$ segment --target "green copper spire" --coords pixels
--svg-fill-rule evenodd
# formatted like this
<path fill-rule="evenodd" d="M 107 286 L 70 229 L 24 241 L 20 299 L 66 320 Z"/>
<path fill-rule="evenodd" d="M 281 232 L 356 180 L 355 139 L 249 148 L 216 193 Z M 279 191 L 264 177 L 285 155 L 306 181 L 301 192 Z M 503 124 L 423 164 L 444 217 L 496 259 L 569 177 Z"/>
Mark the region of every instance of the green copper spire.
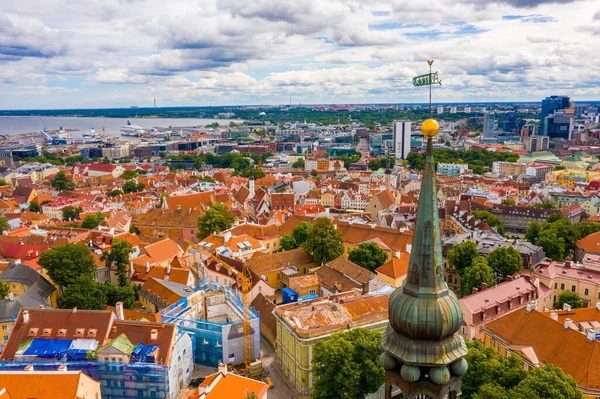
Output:
<path fill-rule="evenodd" d="M 457 397 L 460 393 L 460 379 L 467 369 L 467 364 L 463 357 L 468 353 L 462 337 L 456 333 L 464 320 L 456 295 L 448 288 L 444 279 L 440 224 L 439 220 L 432 138 L 437 134 L 439 127 L 435 120 L 429 119 L 422 124 L 422 131 L 427 140 L 427 149 L 417 216 L 407 277 L 403 285 L 394 291 L 390 298 L 389 307 L 389 316 L 390 324 L 383 336 L 381 346 L 383 353 L 381 359 L 382 366 L 386 369 L 386 397 L 391 397 L 391 384 L 400 387 L 404 399 L 423 398 L 439 399 L 449 397 Z"/>

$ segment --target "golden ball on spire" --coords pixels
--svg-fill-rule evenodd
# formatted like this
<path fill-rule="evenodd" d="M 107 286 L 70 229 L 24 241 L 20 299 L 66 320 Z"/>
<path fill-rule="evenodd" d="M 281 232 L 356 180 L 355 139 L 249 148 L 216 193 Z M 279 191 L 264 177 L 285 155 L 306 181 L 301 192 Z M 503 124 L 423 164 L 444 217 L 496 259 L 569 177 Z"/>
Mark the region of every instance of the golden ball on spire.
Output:
<path fill-rule="evenodd" d="M 437 135 L 439 130 L 439 126 L 438 122 L 434 119 L 427 119 L 422 123 L 421 130 L 424 136 L 427 137 L 433 137 Z"/>

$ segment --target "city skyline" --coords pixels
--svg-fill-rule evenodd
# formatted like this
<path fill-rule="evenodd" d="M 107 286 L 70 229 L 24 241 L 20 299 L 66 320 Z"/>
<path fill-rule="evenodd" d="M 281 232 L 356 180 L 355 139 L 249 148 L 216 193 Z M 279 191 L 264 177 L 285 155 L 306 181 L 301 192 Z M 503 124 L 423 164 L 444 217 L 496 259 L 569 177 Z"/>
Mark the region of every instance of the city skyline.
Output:
<path fill-rule="evenodd" d="M 576 0 L 563 3 L 552 1 L 507 0 L 482 2 L 438 0 L 424 4 L 413 1 L 374 2 L 333 0 L 323 4 L 315 0 L 289 1 L 260 0 L 248 4 L 237 1 L 180 1 L 173 5 L 155 0 L 111 0 L 102 4 L 92 1 L 78 2 L 78 8 L 66 0 L 28 1 L 0 5 L 0 109 L 101 108 L 110 107 L 151 106 L 155 97 L 158 106 L 271 104 L 292 103 L 408 103 L 423 102 L 423 91 L 412 87 L 411 77 L 427 72 L 426 59 L 435 59 L 434 70 L 439 71 L 443 86 L 435 88 L 435 102 L 537 101 L 553 94 L 566 94 L 576 101 L 598 99 L 600 67 L 582 61 L 598 42 L 600 7 L 594 1 Z"/>

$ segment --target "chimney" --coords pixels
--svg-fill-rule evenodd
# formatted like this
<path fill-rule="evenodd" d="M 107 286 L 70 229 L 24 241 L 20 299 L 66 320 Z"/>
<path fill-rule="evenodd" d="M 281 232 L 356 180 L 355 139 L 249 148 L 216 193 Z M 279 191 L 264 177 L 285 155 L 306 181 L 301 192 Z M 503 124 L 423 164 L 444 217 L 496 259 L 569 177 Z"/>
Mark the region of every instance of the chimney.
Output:
<path fill-rule="evenodd" d="M 166 275 L 169 275 L 171 272 L 171 264 L 170 262 L 167 266 L 166 271 Z"/>
<path fill-rule="evenodd" d="M 473 294 L 475 294 L 479 292 L 478 288 L 474 287 L 473 286 L 472 293 Z"/>
<path fill-rule="evenodd" d="M 558 321 L 558 314 L 554 312 L 553 311 L 550 315 L 550 318 L 553 320 Z"/>
<path fill-rule="evenodd" d="M 59 364 L 58 371 L 64 372 L 68 371 L 67 369 L 67 365 L 65 364 L 61 364 L 60 366 Z"/>
<path fill-rule="evenodd" d="M 181 205 L 177 205 L 176 208 L 177 213 L 182 213 L 182 209 Z"/>
<path fill-rule="evenodd" d="M 566 318 L 564 322 L 564 327 L 565 329 L 569 329 L 571 327 L 572 321 L 570 318 Z"/>
<path fill-rule="evenodd" d="M 29 322 L 30 317 L 29 312 L 28 310 L 24 310 L 23 313 L 23 323 L 26 324 Z"/>
<path fill-rule="evenodd" d="M 31 364 L 25 366 L 24 371 L 33 372 L 34 370 L 34 366 Z"/>
<path fill-rule="evenodd" d="M 150 262 L 146 262 L 146 267 L 145 269 L 146 273 L 149 273 L 150 269 Z"/>
<path fill-rule="evenodd" d="M 158 334 L 158 330 L 156 329 L 152 329 L 151 332 L 150 336 L 151 340 L 157 340 Z"/>
<path fill-rule="evenodd" d="M 73 310 L 72 311 L 74 314 L 77 313 L 77 307 L 73 307 Z"/>
<path fill-rule="evenodd" d="M 567 311 L 571 311 L 571 307 L 570 305 L 565 303 L 564 305 L 563 303 L 563 310 Z"/>
<path fill-rule="evenodd" d="M 571 266 L 571 262 L 569 261 L 565 261 L 564 263 L 564 267 L 566 268 L 570 268 Z"/>
<path fill-rule="evenodd" d="M 596 335 L 596 333 L 594 329 L 589 329 L 587 330 L 586 331 L 586 336 L 587 340 L 591 342 L 595 341 Z"/>
<path fill-rule="evenodd" d="M 482 282 L 482 287 L 481 291 L 483 291 L 488 288 L 488 284 L 484 282 Z"/>
<path fill-rule="evenodd" d="M 228 374 L 228 369 L 226 364 L 220 363 L 219 362 L 218 368 L 218 372 L 225 376 Z"/>
<path fill-rule="evenodd" d="M 120 320 L 124 320 L 124 314 L 123 303 L 120 301 L 115 304 L 116 310 L 117 319 Z"/>
<path fill-rule="evenodd" d="M 395 257 L 399 259 L 400 259 L 401 255 L 401 252 L 399 251 L 395 251 Z"/>
<path fill-rule="evenodd" d="M 599 312 L 600 310 L 600 302 L 596 302 L 596 308 Z"/>
<path fill-rule="evenodd" d="M 367 282 L 363 282 L 362 287 L 362 294 L 368 294 L 369 292 L 369 281 L 365 281 Z"/>
<path fill-rule="evenodd" d="M 9 298 L 9 300 L 14 301 L 15 299 L 14 293 L 10 292 L 8 296 Z"/>
<path fill-rule="evenodd" d="M 39 309 L 44 309 L 44 305 L 42 304 L 40 304 L 39 307 Z"/>

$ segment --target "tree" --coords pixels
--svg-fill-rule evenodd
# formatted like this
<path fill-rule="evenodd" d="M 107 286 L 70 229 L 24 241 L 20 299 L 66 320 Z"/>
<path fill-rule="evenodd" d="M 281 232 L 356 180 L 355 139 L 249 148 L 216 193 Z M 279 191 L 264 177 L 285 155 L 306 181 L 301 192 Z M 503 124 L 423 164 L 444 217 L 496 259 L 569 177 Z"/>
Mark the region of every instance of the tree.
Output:
<path fill-rule="evenodd" d="M 494 228 L 495 227 L 497 231 L 500 235 L 504 235 L 504 228 L 498 217 L 494 215 L 488 211 L 476 210 L 472 212 L 476 218 L 482 220 L 486 220 L 489 226 Z"/>
<path fill-rule="evenodd" d="M 599 231 L 600 231 L 600 223 L 591 221 L 586 221 L 578 223 L 574 226 L 575 241 L 577 241 Z"/>
<path fill-rule="evenodd" d="M 452 266 L 462 275 L 463 271 L 468 267 L 470 267 L 474 259 L 479 256 L 477 246 L 474 241 L 467 241 L 454 245 L 449 251 L 447 255 L 448 263 Z"/>
<path fill-rule="evenodd" d="M 68 180 L 66 175 L 63 171 L 59 171 L 50 181 L 50 186 L 54 188 L 59 191 L 72 190 L 74 189 L 74 185 L 73 182 Z"/>
<path fill-rule="evenodd" d="M 349 260 L 372 272 L 377 268 L 385 263 L 387 259 L 387 253 L 376 244 L 373 242 L 368 242 L 366 243 L 362 243 L 356 248 L 349 252 Z"/>
<path fill-rule="evenodd" d="M 502 200 L 502 205 L 516 206 L 516 203 L 514 199 L 504 199 L 506 200 Z"/>
<path fill-rule="evenodd" d="M 259 399 L 257 395 L 253 392 L 249 393 L 245 399 Z"/>
<path fill-rule="evenodd" d="M 381 334 L 367 329 L 357 328 L 347 332 L 337 332 L 326 340 L 321 340 L 314 344 L 313 359 L 313 374 L 314 380 L 313 399 L 362 399 L 369 393 L 375 392 L 384 382 L 384 371 L 379 362 Z"/>
<path fill-rule="evenodd" d="M 4 179 L 0 179 L 0 187 L 6 186 L 8 184 Z"/>
<path fill-rule="evenodd" d="M 539 237 L 536 244 L 542 247 L 546 256 L 556 261 L 563 261 L 565 258 L 568 251 L 567 245 L 564 238 L 560 236 L 557 231 L 551 230 L 542 230 L 539 235 Z"/>
<path fill-rule="evenodd" d="M 118 189 L 115 189 L 108 192 L 109 197 L 110 196 L 113 197 L 124 194 L 122 193 L 124 192 Z"/>
<path fill-rule="evenodd" d="M 234 213 L 228 208 L 221 204 L 216 204 L 207 209 L 204 215 L 198 217 L 198 230 L 197 237 L 201 239 L 205 238 L 211 234 L 229 229 L 235 221 L 236 217 Z"/>
<path fill-rule="evenodd" d="M 81 225 L 82 228 L 91 229 L 93 229 L 97 227 L 102 221 L 106 216 L 99 212 L 95 214 L 93 214 L 87 215 L 82 222 Z"/>
<path fill-rule="evenodd" d="M 82 275 L 92 279 L 96 270 L 95 262 L 90 251 L 87 247 L 76 244 L 68 243 L 64 245 L 54 247 L 44 252 L 40 255 L 38 263 L 46 269 L 52 281 L 62 287 L 66 287 L 71 284 Z"/>
<path fill-rule="evenodd" d="M 84 275 L 80 275 L 69 284 L 65 290 L 64 294 L 58 298 L 58 304 L 59 308 L 67 309 L 76 307 L 80 309 L 99 310 L 103 308 L 106 304 L 106 296 L 101 284 L 94 282 L 91 277 Z"/>
<path fill-rule="evenodd" d="M 514 388 L 510 392 L 511 398 L 520 399 L 554 398 L 575 399 L 584 399 L 584 396 L 578 388 L 576 381 L 569 375 L 564 373 L 560 368 L 550 365 L 545 365 L 535 369 L 527 374 L 527 376 Z"/>
<path fill-rule="evenodd" d="M 478 255 L 473 261 L 470 267 L 464 269 L 461 280 L 462 284 L 462 291 L 464 295 L 470 295 L 475 287 L 480 290 L 482 289 L 482 284 L 485 283 L 490 287 L 495 284 L 494 273 L 487 263 L 486 258 Z"/>
<path fill-rule="evenodd" d="M 471 397 L 474 399 L 511 399 L 511 398 L 507 389 L 498 384 L 494 382 L 490 382 L 485 384 L 481 386 L 477 392 Z"/>
<path fill-rule="evenodd" d="M 62 209 L 62 213 L 63 221 L 72 221 L 77 220 L 79 219 L 79 215 L 82 211 L 82 207 L 75 207 L 71 205 L 67 206 Z"/>
<path fill-rule="evenodd" d="M 297 161 L 292 164 L 292 167 L 295 169 L 304 169 L 305 165 L 305 162 L 303 158 L 299 158 Z"/>
<path fill-rule="evenodd" d="M 143 183 L 135 183 L 135 181 L 131 180 L 125 183 L 122 188 L 124 193 L 130 193 L 139 192 L 144 190 L 145 186 Z"/>
<path fill-rule="evenodd" d="M 286 251 L 291 250 L 298 248 L 298 245 L 295 240 L 293 236 L 288 234 L 283 234 L 280 241 L 280 246 L 282 250 Z"/>
<path fill-rule="evenodd" d="M 3 300 L 7 298 L 9 294 L 10 290 L 10 286 L 2 280 L 0 280 L 0 300 Z"/>
<path fill-rule="evenodd" d="M 317 170 L 311 170 L 311 176 L 313 177 L 317 177 L 318 175 L 318 174 Z"/>
<path fill-rule="evenodd" d="M 570 305 L 572 309 L 579 308 L 583 308 L 584 304 L 582 299 L 578 293 L 570 291 L 565 291 L 559 294 L 555 306 L 556 309 L 563 309 L 564 304 Z"/>
<path fill-rule="evenodd" d="M 33 202 L 29 204 L 28 210 L 31 212 L 39 213 L 42 211 L 41 207 L 38 203 L 34 202 Z"/>
<path fill-rule="evenodd" d="M 341 233 L 337 230 L 330 219 L 326 218 L 319 218 L 313 226 L 309 236 L 304 244 L 304 248 L 312 255 L 318 264 L 322 264 L 338 257 L 344 253 L 343 240 Z"/>
<path fill-rule="evenodd" d="M 301 222 L 292 229 L 292 235 L 297 245 L 300 246 L 304 244 L 308 238 L 311 233 L 312 228 L 312 224 L 308 222 Z"/>
<path fill-rule="evenodd" d="M 134 170 L 126 169 L 120 176 L 120 178 L 127 180 L 135 179 L 138 175 L 138 173 Z"/>
<path fill-rule="evenodd" d="M 521 270 L 523 264 L 523 260 L 519 252 L 514 247 L 500 247 L 488 253 L 487 260 L 488 264 L 492 269 L 493 271 L 498 272 L 504 277 L 511 275 L 513 275 Z"/>
<path fill-rule="evenodd" d="M 526 232 L 524 237 L 525 239 L 533 244 L 537 244 L 537 240 L 538 240 L 541 229 L 542 228 L 540 223 L 535 221 L 530 223 L 529 227 Z"/>
<path fill-rule="evenodd" d="M 0 217 L 0 233 L 2 233 L 5 231 L 9 231 L 10 229 L 10 224 L 8 223 L 8 219 L 4 218 L 5 217 Z"/>
<path fill-rule="evenodd" d="M 123 287 L 127 286 L 128 278 L 127 268 L 130 261 L 130 256 L 133 252 L 133 249 L 131 245 L 127 240 L 121 239 L 113 239 L 111 245 L 111 250 L 104 252 L 101 256 L 101 260 L 104 261 L 107 267 L 117 266 L 119 285 Z"/>
<path fill-rule="evenodd" d="M 116 286 L 110 283 L 106 283 L 104 284 L 100 284 L 104 293 L 106 300 L 106 305 L 115 306 L 117 302 L 122 302 L 124 308 L 128 309 L 132 309 L 135 303 L 136 297 L 136 293 L 133 287 L 129 286 Z"/>

